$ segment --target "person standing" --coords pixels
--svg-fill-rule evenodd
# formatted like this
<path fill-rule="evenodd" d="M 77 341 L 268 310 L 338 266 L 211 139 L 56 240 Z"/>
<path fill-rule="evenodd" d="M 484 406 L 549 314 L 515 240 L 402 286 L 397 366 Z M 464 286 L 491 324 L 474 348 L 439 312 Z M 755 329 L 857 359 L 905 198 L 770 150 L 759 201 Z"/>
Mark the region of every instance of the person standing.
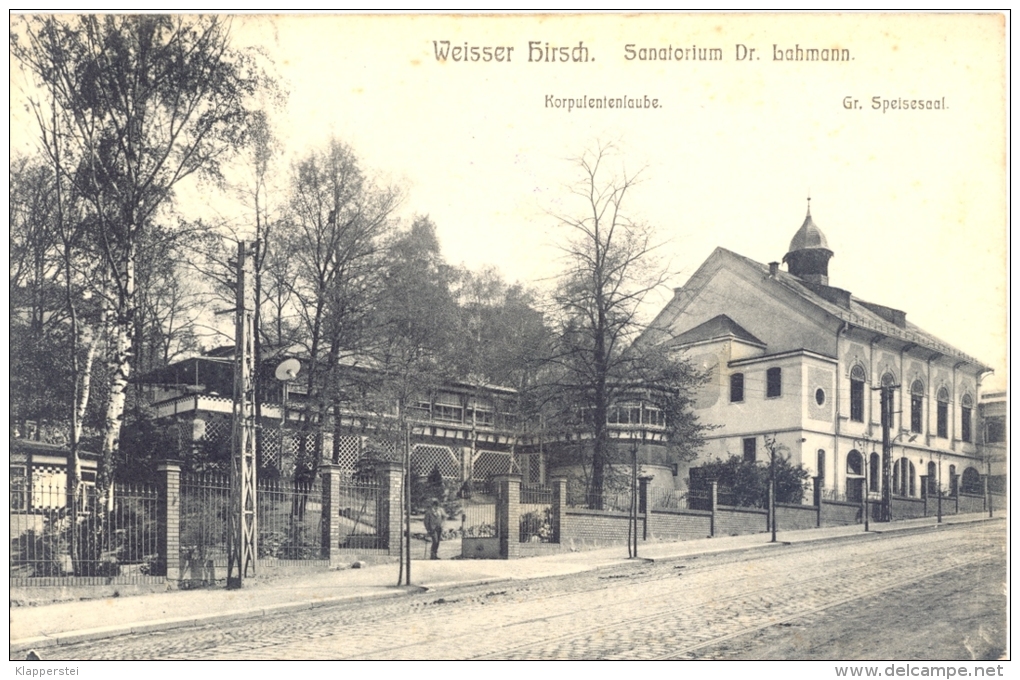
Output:
<path fill-rule="evenodd" d="M 443 527 L 446 517 L 444 510 L 437 499 L 432 499 L 430 508 L 426 512 L 424 520 L 426 531 L 431 540 L 431 555 L 430 559 L 435 560 L 439 559 L 438 554 L 439 545 L 442 537 Z"/>

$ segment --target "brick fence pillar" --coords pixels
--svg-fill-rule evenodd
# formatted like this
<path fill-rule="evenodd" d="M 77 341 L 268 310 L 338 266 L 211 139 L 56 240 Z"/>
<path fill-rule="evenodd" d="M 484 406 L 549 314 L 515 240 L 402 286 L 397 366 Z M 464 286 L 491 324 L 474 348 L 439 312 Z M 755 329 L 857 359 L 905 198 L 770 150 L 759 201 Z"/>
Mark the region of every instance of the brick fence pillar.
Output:
<path fill-rule="evenodd" d="M 180 479 L 181 471 L 180 462 L 173 460 L 168 460 L 158 465 L 159 481 L 158 525 L 160 529 L 158 539 L 158 551 L 166 566 L 166 581 L 178 582 L 181 578 L 180 539 Z"/>
<path fill-rule="evenodd" d="M 520 557 L 519 529 L 520 525 L 520 496 L 522 476 L 518 474 L 508 474 L 494 477 L 493 482 L 498 490 L 496 509 L 496 517 L 499 534 L 500 559 L 516 559 Z"/>
<path fill-rule="evenodd" d="M 714 537 L 716 534 L 716 517 L 718 502 L 718 481 L 713 479 L 710 483 L 710 499 L 710 536 Z"/>
<path fill-rule="evenodd" d="M 376 517 L 376 526 L 377 534 L 382 538 L 389 555 L 399 555 L 401 550 L 401 539 L 403 535 L 402 522 L 403 470 L 401 464 L 393 462 L 383 462 L 378 466 L 377 471 L 380 488 L 377 498 Z"/>
<path fill-rule="evenodd" d="M 552 541 L 555 543 L 562 543 L 565 532 L 564 524 L 566 520 L 567 494 L 566 489 L 567 481 L 567 477 L 552 477 L 550 481 L 552 492 L 551 515 L 553 534 Z"/>
<path fill-rule="evenodd" d="M 655 477 L 650 476 L 642 476 L 638 477 L 639 485 L 638 513 L 643 514 L 643 521 L 642 540 L 647 540 L 648 536 L 648 526 L 651 509 L 649 502 L 649 487 L 651 480 Z"/>
<path fill-rule="evenodd" d="M 340 538 L 340 526 L 339 521 L 341 469 L 339 465 L 331 464 L 322 464 L 318 467 L 321 478 L 322 501 L 321 518 L 321 559 L 330 560 L 338 555 Z"/>

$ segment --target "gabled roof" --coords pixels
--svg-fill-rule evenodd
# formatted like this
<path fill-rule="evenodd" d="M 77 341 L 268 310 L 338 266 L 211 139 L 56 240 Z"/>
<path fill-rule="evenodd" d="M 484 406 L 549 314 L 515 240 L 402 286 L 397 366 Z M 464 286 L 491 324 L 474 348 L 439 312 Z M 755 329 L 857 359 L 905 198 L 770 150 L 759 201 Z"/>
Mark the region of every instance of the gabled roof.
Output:
<path fill-rule="evenodd" d="M 765 347 L 764 343 L 725 314 L 721 314 L 675 337 L 669 344 L 677 346 L 693 344 L 698 342 L 723 338 L 734 338 Z"/>
<path fill-rule="evenodd" d="M 898 310 L 858 299 L 847 291 L 834 287 L 808 283 L 787 272 L 778 270 L 773 278 L 785 289 L 836 319 L 846 322 L 853 326 L 873 331 L 904 342 L 911 343 L 984 369 L 989 369 L 984 363 L 954 347 L 906 320 L 906 314 Z M 749 269 L 762 281 L 770 277 L 769 266 L 720 247 L 719 246 L 690 280 L 697 278 L 713 259 L 721 259 Z M 675 310 L 673 314 L 679 314 L 681 310 Z"/>

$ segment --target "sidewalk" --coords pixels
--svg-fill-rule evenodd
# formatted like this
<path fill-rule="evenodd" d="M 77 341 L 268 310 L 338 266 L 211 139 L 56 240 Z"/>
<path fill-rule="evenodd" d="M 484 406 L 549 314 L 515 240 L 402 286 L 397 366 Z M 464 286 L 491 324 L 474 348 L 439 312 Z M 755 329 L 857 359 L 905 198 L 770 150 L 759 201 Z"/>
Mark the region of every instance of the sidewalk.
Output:
<path fill-rule="evenodd" d="M 355 569 L 312 573 L 265 581 L 249 580 L 241 590 L 209 589 L 167 592 L 98 600 L 66 602 L 10 609 L 10 653 L 100 639 L 128 633 L 140 633 L 339 604 L 483 583 L 567 575 L 630 563 L 624 545 L 591 551 L 564 553 L 511 561 L 495 560 L 414 560 L 412 564 L 412 586 L 396 587 L 398 564 L 384 564 Z M 931 517 L 883 524 L 871 523 L 872 531 L 866 534 L 861 525 L 779 532 L 775 545 L 768 533 L 667 543 L 640 543 L 639 559 L 652 562 L 683 559 L 697 555 L 765 549 L 780 549 L 783 545 L 836 540 L 873 540 L 887 533 L 936 530 L 935 519 Z M 944 517 L 943 525 L 990 521 L 985 513 Z M 1004 513 L 994 519 L 1002 521 Z"/>

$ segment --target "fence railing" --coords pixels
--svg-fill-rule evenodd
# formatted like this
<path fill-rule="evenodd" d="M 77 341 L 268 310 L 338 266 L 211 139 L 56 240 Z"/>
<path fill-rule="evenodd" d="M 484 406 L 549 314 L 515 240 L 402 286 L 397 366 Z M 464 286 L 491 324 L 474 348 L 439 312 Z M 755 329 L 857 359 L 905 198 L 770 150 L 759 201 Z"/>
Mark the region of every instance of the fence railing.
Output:
<path fill-rule="evenodd" d="M 309 482 L 302 482 L 291 480 L 258 480 L 257 489 L 258 513 L 257 517 L 259 558 L 274 558 L 292 560 L 316 560 L 322 557 L 322 488 L 319 479 Z"/>
<path fill-rule="evenodd" d="M 649 491 L 649 503 L 652 510 L 675 510 L 688 509 L 688 496 L 687 492 L 674 489 L 664 488 L 654 488 Z"/>
<path fill-rule="evenodd" d="M 711 504 L 712 502 L 710 490 L 700 489 L 692 489 L 687 492 L 687 508 L 693 510 L 700 510 L 707 511 L 712 509 Z"/>
<path fill-rule="evenodd" d="M 159 554 L 159 498 L 155 485 L 117 484 L 101 505 L 94 486 L 81 484 L 69 510 L 67 484 L 62 478 L 58 481 L 42 481 L 13 490 L 10 517 L 10 580 L 12 585 L 55 585 L 73 576 L 81 584 L 145 583 L 157 581 L 165 575 L 165 562 Z"/>
<path fill-rule="evenodd" d="M 224 577 L 228 562 L 228 522 L 231 496 L 229 476 L 211 473 L 182 474 L 180 482 L 180 517 L 179 536 L 180 556 L 184 578 L 205 581 L 215 581 L 217 577 Z"/>
<path fill-rule="evenodd" d="M 567 487 L 567 507 L 624 512 L 630 512 L 632 495 L 629 489 L 618 490 L 604 489 L 600 492 L 581 487 Z"/>
<path fill-rule="evenodd" d="M 339 506 L 340 538 L 339 547 L 347 549 L 377 549 L 385 547 L 385 530 L 380 527 L 381 504 L 385 496 L 382 488 L 377 480 L 354 477 L 346 477 L 341 480 Z"/>
<path fill-rule="evenodd" d="M 522 486 L 520 494 L 519 539 L 520 543 L 535 542 L 548 542 L 553 540 L 552 515 L 551 509 L 553 498 L 552 488 L 537 486 Z"/>

